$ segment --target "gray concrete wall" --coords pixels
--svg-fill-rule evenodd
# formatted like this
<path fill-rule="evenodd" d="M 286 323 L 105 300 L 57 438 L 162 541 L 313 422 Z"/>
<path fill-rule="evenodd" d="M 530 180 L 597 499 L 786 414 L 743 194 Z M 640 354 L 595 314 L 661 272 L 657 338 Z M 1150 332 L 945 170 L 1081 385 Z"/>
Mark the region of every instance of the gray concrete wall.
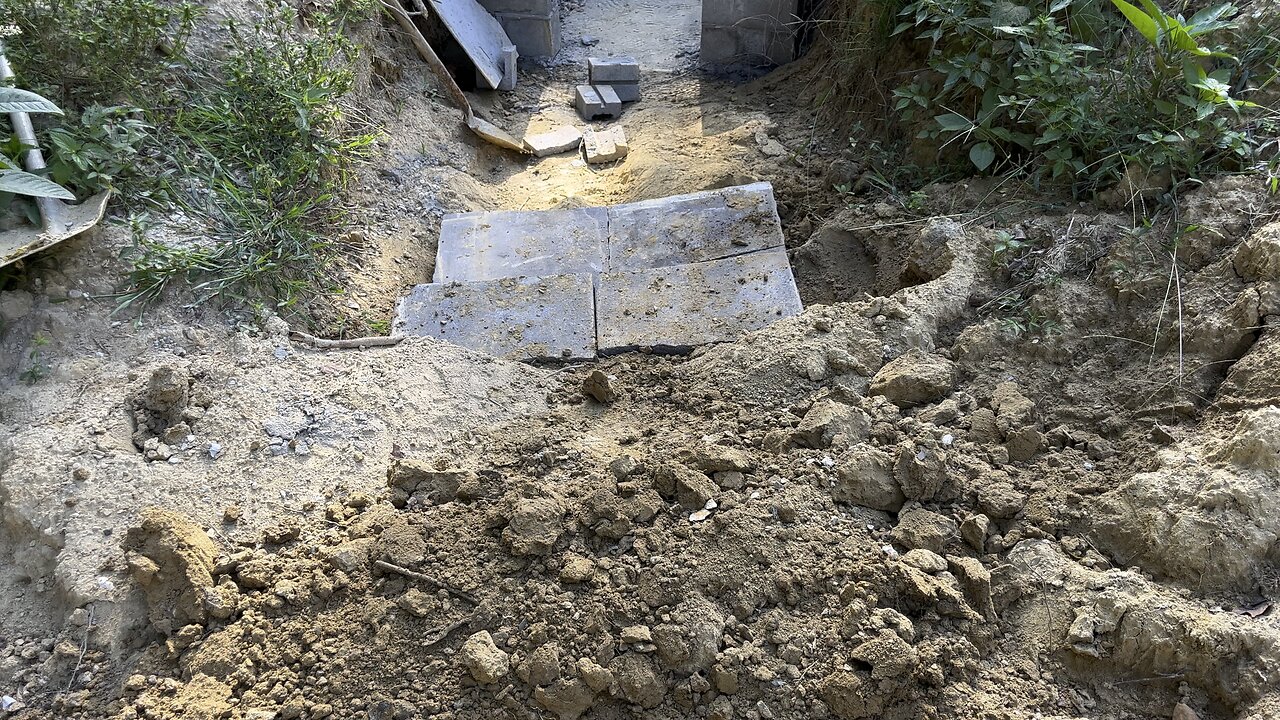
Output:
<path fill-rule="evenodd" d="M 756 64 L 784 64 L 795 59 L 796 35 L 799 24 L 799 0 L 702 0 L 702 15 L 701 61 L 710 65 Z"/>
<path fill-rule="evenodd" d="M 559 0 L 478 0 L 482 6 L 497 18 L 522 57 L 549 57 L 557 54 L 561 46 L 561 24 Z"/>

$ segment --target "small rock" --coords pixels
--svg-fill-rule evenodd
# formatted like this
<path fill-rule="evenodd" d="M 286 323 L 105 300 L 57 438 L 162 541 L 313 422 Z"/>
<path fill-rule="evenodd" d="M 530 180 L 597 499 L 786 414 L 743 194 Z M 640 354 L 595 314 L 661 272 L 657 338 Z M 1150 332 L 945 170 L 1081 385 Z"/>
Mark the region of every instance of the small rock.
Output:
<path fill-rule="evenodd" d="M 620 634 L 621 641 L 628 644 L 646 642 L 652 642 L 652 634 L 650 628 L 646 626 L 637 625 L 623 628 Z"/>
<path fill-rule="evenodd" d="M 496 682 L 507 674 L 510 669 L 509 655 L 497 647 L 488 631 L 481 631 L 470 636 L 460 649 L 459 658 L 475 680 L 482 684 L 491 684 Z"/>
<path fill-rule="evenodd" d="M 960 526 L 960 534 L 967 544 L 979 553 L 985 552 L 986 539 L 989 528 L 990 520 L 986 515 L 976 514 L 963 521 Z"/>
<path fill-rule="evenodd" d="M 947 569 L 947 560 L 933 551 L 921 548 L 917 548 L 909 551 L 900 557 L 902 561 L 918 569 L 934 575 Z"/>
<path fill-rule="evenodd" d="M 713 479 L 720 488 L 728 490 L 737 490 L 745 487 L 745 476 L 742 472 L 734 471 L 724 471 L 722 472 L 715 472 L 712 477 Z"/>
<path fill-rule="evenodd" d="M 217 442 L 210 442 L 208 446 L 208 453 L 210 458 L 215 460 L 221 457 L 224 451 L 222 445 Z"/>
<path fill-rule="evenodd" d="M 1184 703 L 1180 702 L 1174 707 L 1171 720 L 1199 720 L 1199 716 L 1194 710 Z"/>
<path fill-rule="evenodd" d="M 231 505 L 224 508 L 223 521 L 229 524 L 238 522 L 242 516 L 242 509 L 237 505 Z"/>
<path fill-rule="evenodd" d="M 957 524 L 951 519 L 939 514 L 917 507 L 900 514 L 898 524 L 890 534 L 894 542 L 909 548 L 922 548 L 939 554 L 947 542 L 957 531 Z"/>
<path fill-rule="evenodd" d="M 583 34 L 580 39 L 580 43 L 585 47 L 593 47 L 599 43 L 599 38 L 588 34 Z"/>
<path fill-rule="evenodd" d="M 940 398 L 951 391 L 956 381 L 956 368 L 950 360 L 918 350 L 911 350 L 884 365 L 875 375 L 869 388 L 869 395 L 883 395 L 899 407 L 910 407 L 927 403 Z"/>
<path fill-rule="evenodd" d="M 407 613 L 416 617 L 426 617 L 433 613 L 436 608 L 434 599 L 429 595 L 415 588 L 410 588 L 397 600 L 397 605 Z"/>
<path fill-rule="evenodd" d="M 588 558 L 578 555 L 572 555 L 565 560 L 559 576 L 561 581 L 568 584 L 574 584 L 586 582 L 594 576 L 596 571 L 594 563 Z"/>
<path fill-rule="evenodd" d="M 867 438 L 871 425 L 870 417 L 860 409 L 828 399 L 816 402 L 805 415 L 793 434 L 793 442 L 798 445 L 813 448 L 826 448 L 838 443 L 842 446 L 851 446 Z"/>
<path fill-rule="evenodd" d="M 893 457 L 882 450 L 865 445 L 858 445 L 842 458 L 836 470 L 837 482 L 832 491 L 833 500 L 890 512 L 898 512 L 905 500 L 905 496 L 895 477 Z"/>
<path fill-rule="evenodd" d="M 876 679 L 897 677 L 909 672 L 919 663 L 917 650 L 903 640 L 894 630 L 886 629 L 880 631 L 878 636 L 854 649 L 851 654 L 852 658 L 868 663 L 872 666 L 871 678 Z"/>
<path fill-rule="evenodd" d="M 583 385 L 583 391 L 598 402 L 604 404 L 612 403 L 617 398 L 617 394 L 611 383 L 612 378 L 600 370 L 596 369 L 591 371 L 585 379 Z"/>

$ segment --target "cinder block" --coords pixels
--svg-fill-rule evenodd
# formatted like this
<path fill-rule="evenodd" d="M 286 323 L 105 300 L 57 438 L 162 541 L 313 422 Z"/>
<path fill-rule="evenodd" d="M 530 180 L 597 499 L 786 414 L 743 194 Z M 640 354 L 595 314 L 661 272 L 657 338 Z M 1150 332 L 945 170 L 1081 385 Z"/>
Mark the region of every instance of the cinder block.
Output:
<path fill-rule="evenodd" d="M 558 14 L 558 0 L 478 0 L 480 5 L 492 14 L 500 14 L 504 13 L 545 16 L 549 16 L 554 13 Z"/>
<path fill-rule="evenodd" d="M 517 359 L 568 359 L 595 357 L 595 319 L 593 279 L 591 274 L 563 274 L 545 277 L 519 277 L 464 283 L 438 283 L 418 285 L 398 304 L 395 326 L 398 333 L 439 338 L 481 352 Z"/>
<path fill-rule="evenodd" d="M 503 91 L 511 91 L 516 88 L 518 72 L 517 68 L 518 51 L 516 45 L 507 45 L 502 48 L 500 62 L 502 70 L 502 77 L 495 89 Z M 476 76 L 476 87 L 489 87 L 488 81 L 478 69 Z"/>
<path fill-rule="evenodd" d="M 559 53 L 561 46 L 561 22 L 558 11 L 548 15 L 533 15 L 502 13 L 495 15 L 511 41 L 516 45 L 521 56 L 530 57 L 553 57 Z"/>
<path fill-rule="evenodd" d="M 757 24 L 770 23 L 786 24 L 798 20 L 798 0 L 702 0 L 702 23 L 717 26 L 731 26 L 740 24 L 746 21 L 752 21 Z"/>
<path fill-rule="evenodd" d="M 702 30 L 700 58 L 705 65 L 723 65 L 737 63 L 754 63 L 767 62 L 775 64 L 785 64 L 795 59 L 795 37 L 788 28 L 767 28 L 744 24 L 739 26 L 725 27 L 703 25 Z"/>
<path fill-rule="evenodd" d="M 575 105 L 580 115 L 586 120 L 590 120 L 602 117 L 615 118 L 622 113 L 621 101 L 611 89 L 607 92 L 608 97 L 597 88 L 589 85 L 580 85 L 575 87 Z"/>
<path fill-rule="evenodd" d="M 583 147 L 587 162 L 594 164 L 600 164 L 622 160 L 629 154 L 629 144 L 624 131 L 622 127 L 615 126 L 602 131 L 587 130 L 583 135 Z"/>
<path fill-rule="evenodd" d="M 608 58 L 588 57 L 588 70 L 589 80 L 592 85 L 605 84 L 640 82 L 640 68 L 637 61 L 631 57 L 623 56 Z"/>
<path fill-rule="evenodd" d="M 640 88 L 639 83 L 616 83 L 608 83 L 605 87 L 610 87 L 616 94 L 622 103 L 639 101 L 640 97 Z"/>
<path fill-rule="evenodd" d="M 785 250 L 777 248 L 713 261 L 669 267 L 601 273 L 596 290 L 597 346 L 601 353 L 622 351 L 639 347 L 650 347 L 662 350 L 685 350 L 698 345 L 735 339 L 740 335 L 801 312 L 802 306 Z"/>

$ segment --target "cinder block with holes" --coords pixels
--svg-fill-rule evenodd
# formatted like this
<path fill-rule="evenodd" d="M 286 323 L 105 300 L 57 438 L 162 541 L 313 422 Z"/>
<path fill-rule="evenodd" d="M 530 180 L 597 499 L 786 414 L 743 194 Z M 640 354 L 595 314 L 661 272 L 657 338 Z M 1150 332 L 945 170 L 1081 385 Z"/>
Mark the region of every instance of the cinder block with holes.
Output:
<path fill-rule="evenodd" d="M 579 113 L 584 119 L 589 120 L 600 118 L 615 118 L 622 114 L 622 103 L 616 92 L 607 86 L 596 87 L 589 85 L 580 85 L 575 88 L 575 105 Z"/>

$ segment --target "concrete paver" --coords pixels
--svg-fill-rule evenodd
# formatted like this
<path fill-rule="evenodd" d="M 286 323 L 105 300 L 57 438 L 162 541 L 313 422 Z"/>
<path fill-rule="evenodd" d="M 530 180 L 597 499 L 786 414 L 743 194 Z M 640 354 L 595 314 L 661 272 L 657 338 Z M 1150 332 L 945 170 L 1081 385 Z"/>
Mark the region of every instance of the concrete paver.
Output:
<path fill-rule="evenodd" d="M 398 304 L 395 333 L 433 337 L 497 356 L 523 360 L 592 358 L 596 356 L 596 336 L 593 280 L 589 273 L 512 278 L 462 283 L 435 283 L 418 285 Z"/>
<path fill-rule="evenodd" d="M 680 352 L 698 345 L 735 339 L 740 335 L 801 312 L 802 306 L 785 250 L 778 248 L 701 263 L 601 273 L 596 290 L 597 343 L 600 353 L 618 352 L 641 347 Z"/>

